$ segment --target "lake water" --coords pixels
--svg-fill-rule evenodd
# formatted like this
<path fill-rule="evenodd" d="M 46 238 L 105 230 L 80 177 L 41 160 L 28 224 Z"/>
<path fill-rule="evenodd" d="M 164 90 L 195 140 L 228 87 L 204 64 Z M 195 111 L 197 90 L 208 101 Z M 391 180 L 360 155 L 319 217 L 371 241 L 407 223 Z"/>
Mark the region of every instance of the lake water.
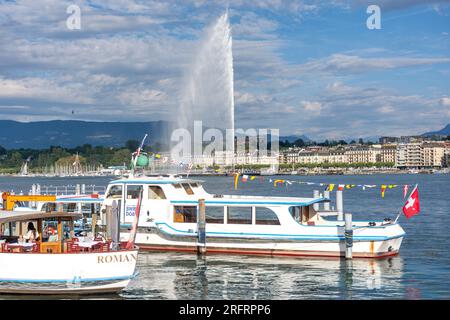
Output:
<path fill-rule="evenodd" d="M 284 176 L 275 178 L 318 183 L 373 184 L 398 184 L 398 188 L 386 190 L 385 198 L 381 198 L 379 188 L 363 190 L 359 188 L 344 191 L 344 210 L 352 212 L 354 220 L 394 218 L 404 203 L 401 184 L 419 184 L 421 213 L 408 220 L 402 215 L 399 222 L 407 233 L 398 256 L 380 260 L 366 259 L 355 259 L 350 262 L 340 259 L 258 257 L 237 255 L 209 255 L 199 259 L 195 254 L 175 253 L 141 253 L 138 263 L 139 276 L 131 282 L 128 288 L 119 295 L 89 298 L 124 299 L 450 299 L 450 289 L 450 178 L 450 174 L 420 175 L 407 175 L 299 176 Z M 240 184 L 237 191 L 233 190 L 232 177 L 202 177 L 205 189 L 210 193 L 223 194 L 242 194 L 284 196 L 312 196 L 313 190 L 325 188 L 315 185 L 294 184 L 276 189 L 266 176 L 264 183 L 258 179 Z M 95 178 L 84 177 L 62 178 L 0 177 L 0 190 L 28 191 L 33 183 L 44 185 L 61 185 L 82 183 L 106 186 L 112 178 L 103 177 Z"/>

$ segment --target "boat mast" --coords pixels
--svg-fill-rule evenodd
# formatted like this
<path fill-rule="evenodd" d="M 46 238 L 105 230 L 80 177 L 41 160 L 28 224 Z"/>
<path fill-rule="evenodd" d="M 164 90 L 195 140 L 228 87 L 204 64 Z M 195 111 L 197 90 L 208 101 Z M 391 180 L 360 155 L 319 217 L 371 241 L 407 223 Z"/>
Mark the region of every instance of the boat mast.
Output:
<path fill-rule="evenodd" d="M 141 152 L 145 141 L 148 135 L 149 134 L 145 134 L 144 138 L 143 138 L 141 143 L 136 152 L 132 154 L 132 166 L 130 172 L 129 178 L 134 178 L 134 172 L 137 166 L 137 163 L 140 153 Z"/>

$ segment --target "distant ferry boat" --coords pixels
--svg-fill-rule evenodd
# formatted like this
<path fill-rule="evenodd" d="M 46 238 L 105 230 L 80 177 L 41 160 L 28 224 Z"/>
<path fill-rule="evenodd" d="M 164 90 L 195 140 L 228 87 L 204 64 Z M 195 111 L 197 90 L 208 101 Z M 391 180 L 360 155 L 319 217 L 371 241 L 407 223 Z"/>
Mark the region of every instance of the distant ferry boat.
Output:
<path fill-rule="evenodd" d="M 136 237 L 136 243 L 141 250 L 186 251 L 196 251 L 198 242 L 198 204 L 200 199 L 205 199 L 206 223 L 206 245 L 208 253 L 223 253 L 292 256 L 345 256 L 345 234 L 344 221 L 329 220 L 316 211 L 313 205 L 329 201 L 325 198 L 315 198 L 221 195 L 210 194 L 204 190 L 201 181 L 171 176 L 167 177 L 142 177 L 118 179 L 109 183 L 102 204 L 100 224 L 106 225 L 106 208 L 113 205 L 114 200 L 118 205 L 121 224 L 120 241 L 127 241 L 135 216 L 136 207 L 141 207 Z M 397 222 L 389 221 L 353 221 L 353 257 L 383 257 L 398 254 L 405 232 Z M 140 206 L 138 204 L 141 193 Z"/>

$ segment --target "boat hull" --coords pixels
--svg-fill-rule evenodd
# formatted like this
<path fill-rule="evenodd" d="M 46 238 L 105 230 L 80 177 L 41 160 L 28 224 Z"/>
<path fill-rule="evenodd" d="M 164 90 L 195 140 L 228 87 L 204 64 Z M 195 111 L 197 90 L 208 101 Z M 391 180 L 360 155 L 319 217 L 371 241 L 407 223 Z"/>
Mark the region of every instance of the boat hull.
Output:
<path fill-rule="evenodd" d="M 217 237 L 211 238 L 206 238 L 206 249 L 207 253 L 237 254 L 271 256 L 299 256 L 334 257 L 344 257 L 346 245 L 344 240 L 326 241 L 319 241 L 283 240 L 248 238 L 232 239 L 226 238 L 218 239 Z M 143 234 L 137 234 L 137 244 L 141 250 L 152 251 L 166 251 L 197 252 L 198 248 L 195 236 L 191 238 L 184 237 L 178 241 L 172 238 L 163 237 L 157 233 Z M 381 258 L 398 254 L 404 236 L 398 236 L 383 240 L 377 241 L 373 240 L 369 241 L 353 241 L 352 254 L 354 258 Z"/>
<path fill-rule="evenodd" d="M 56 254 L 28 253 L 0 253 L 0 293 L 17 294 L 76 294 L 99 293 L 113 293 L 118 292 L 126 287 L 135 274 L 135 269 L 138 251 L 134 249 L 117 251 L 73 254 L 69 253 Z"/>

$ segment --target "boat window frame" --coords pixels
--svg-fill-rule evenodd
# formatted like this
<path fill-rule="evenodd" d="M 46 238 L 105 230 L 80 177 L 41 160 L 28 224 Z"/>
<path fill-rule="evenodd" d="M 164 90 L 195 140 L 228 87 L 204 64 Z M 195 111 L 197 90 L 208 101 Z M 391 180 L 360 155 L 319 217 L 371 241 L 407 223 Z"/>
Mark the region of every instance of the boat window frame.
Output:
<path fill-rule="evenodd" d="M 275 211 L 268 207 L 260 206 L 255 206 L 255 225 L 269 225 L 267 226 L 281 225 L 280 219 Z M 277 220 L 258 220 L 258 208 L 261 208 L 269 210 L 273 215 L 276 219 Z M 268 221 L 272 222 L 275 221 L 278 223 L 258 223 L 258 221 Z"/>
<path fill-rule="evenodd" d="M 167 200 L 167 196 L 166 196 L 164 191 L 162 187 L 158 185 L 148 185 L 147 196 L 149 201 L 150 200 Z M 158 188 L 162 193 L 162 197 L 152 190 L 152 188 Z M 160 197 L 156 198 L 150 197 L 150 191 L 154 192 L 153 193 L 158 195 Z"/>
<path fill-rule="evenodd" d="M 111 184 L 108 189 L 108 192 L 106 194 L 105 199 L 122 199 L 124 195 L 124 190 L 125 190 L 124 186 L 126 185 L 122 184 Z M 114 196 L 110 196 L 111 189 L 115 188 L 113 187 L 117 187 L 121 188 L 121 193 L 120 197 Z"/>
<path fill-rule="evenodd" d="M 123 194 L 125 197 L 125 201 L 134 200 L 138 200 L 139 198 L 140 189 L 139 191 L 136 198 L 128 198 L 128 189 L 130 186 L 135 187 L 137 186 L 138 187 L 142 188 L 143 192 L 143 198 L 145 194 L 145 187 L 146 185 L 141 183 L 138 183 L 134 184 L 127 184 L 125 185 L 126 187 Z"/>
<path fill-rule="evenodd" d="M 185 182 L 186 183 L 181 183 L 181 185 L 185 191 L 186 193 L 186 194 L 190 195 L 194 195 L 195 194 L 193 190 L 192 189 L 192 188 L 189 183 Z M 187 188 L 186 186 L 187 184 Z"/>
<path fill-rule="evenodd" d="M 226 224 L 235 225 L 254 225 L 254 212 L 255 214 L 254 206 L 225 206 L 226 210 L 225 214 L 226 218 Z M 239 223 L 231 222 L 230 224 L 230 221 L 236 220 L 238 219 L 230 219 L 230 208 L 244 209 L 244 208 L 248 209 L 249 207 L 251 210 L 251 215 L 250 220 L 245 219 L 245 220 L 250 221 L 250 223 Z M 240 219 L 240 220 L 244 220 L 244 219 Z"/>
<path fill-rule="evenodd" d="M 208 224 L 226 224 L 226 206 L 216 205 L 207 205 L 209 206 L 205 206 L 205 222 Z M 222 222 L 209 222 L 208 219 L 207 215 L 208 213 L 208 208 L 222 208 Z"/>
<path fill-rule="evenodd" d="M 301 224 L 302 209 L 300 209 L 304 206 L 298 206 L 292 205 L 294 206 L 289 206 L 288 211 L 289 211 L 289 215 L 293 218 L 294 221 L 300 224 Z M 291 208 L 294 208 L 294 212 L 291 212 Z"/>
<path fill-rule="evenodd" d="M 172 218 L 173 223 L 197 223 L 198 215 L 198 206 L 194 205 L 174 205 L 173 208 L 172 213 L 173 211 L 173 220 Z M 194 212 L 191 218 L 195 221 L 185 221 L 186 216 L 184 212 L 182 213 L 178 213 L 176 209 L 180 207 L 181 207 L 184 209 L 187 207 L 194 210 Z M 183 217 L 183 221 L 176 221 L 177 215 L 182 215 Z"/>

